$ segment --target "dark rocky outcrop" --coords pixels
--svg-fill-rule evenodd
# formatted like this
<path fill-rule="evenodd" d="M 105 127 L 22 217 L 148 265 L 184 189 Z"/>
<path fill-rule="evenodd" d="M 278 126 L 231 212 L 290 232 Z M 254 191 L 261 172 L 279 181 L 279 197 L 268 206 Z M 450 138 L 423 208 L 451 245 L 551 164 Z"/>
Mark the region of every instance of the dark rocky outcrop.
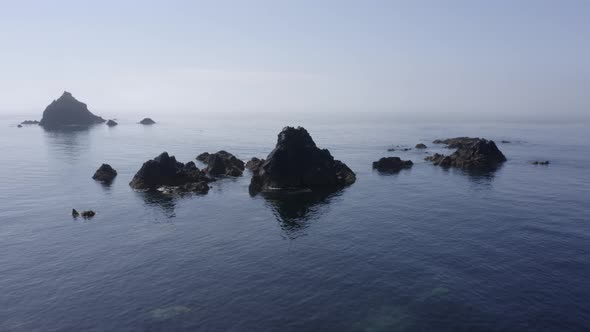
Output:
<path fill-rule="evenodd" d="M 26 120 L 22 122 L 21 121 L 21 125 L 39 125 L 40 123 L 39 121 L 35 120 Z"/>
<path fill-rule="evenodd" d="M 432 142 L 435 144 L 442 144 L 446 145 L 448 149 L 454 149 L 472 145 L 481 140 L 480 138 L 460 137 L 455 137 L 457 138 L 439 139 L 438 139 Z"/>
<path fill-rule="evenodd" d="M 244 162 L 233 155 L 223 150 L 216 153 L 211 154 L 206 152 L 199 155 L 196 159 L 206 164 L 207 166 L 203 171 L 212 176 L 241 176 L 245 168 Z"/>
<path fill-rule="evenodd" d="M 156 122 L 150 118 L 146 118 L 142 119 L 139 123 L 139 124 L 146 125 L 151 125 L 156 124 Z"/>
<path fill-rule="evenodd" d="M 112 127 L 116 126 L 119 124 L 113 120 L 108 120 L 106 124 L 107 126 Z"/>
<path fill-rule="evenodd" d="M 106 122 L 100 117 L 93 114 L 89 111 L 86 104 L 77 100 L 68 92 L 64 92 L 62 96 L 50 104 L 43 113 L 43 116 L 39 124 L 46 128 L 58 128 L 76 126 L 89 126 Z"/>
<path fill-rule="evenodd" d="M 83 218 L 88 219 L 93 217 L 97 214 L 94 211 L 90 210 L 86 211 L 84 211 L 80 214 Z"/>
<path fill-rule="evenodd" d="M 291 191 L 309 190 L 314 191 L 328 191 L 340 189 L 355 182 L 356 178 L 355 173 L 342 162 L 334 159 L 328 150 L 318 148 L 308 132 L 303 128 L 285 127 L 278 136 L 278 140 L 275 148 L 253 175 L 250 186 L 251 193 L 264 192 Z"/>
<path fill-rule="evenodd" d="M 19 125 L 18 123 L 17 128 L 21 128 L 24 126 L 20 124 Z"/>
<path fill-rule="evenodd" d="M 246 163 L 245 168 L 250 170 L 253 172 L 257 172 L 260 167 L 261 167 L 265 160 L 254 157 L 253 157 Z"/>
<path fill-rule="evenodd" d="M 75 218 L 79 217 L 80 216 L 79 212 L 75 209 L 72 209 L 72 217 Z"/>
<path fill-rule="evenodd" d="M 460 147 L 454 153 L 449 156 L 442 155 L 437 153 L 432 156 L 426 157 L 425 160 L 433 162 L 433 164 L 444 167 L 473 168 L 482 168 L 495 167 L 506 161 L 506 158 L 493 141 L 479 138 L 469 144 L 465 141 L 461 142 L 454 142 L 451 144 L 459 144 Z"/>
<path fill-rule="evenodd" d="M 402 160 L 398 157 L 385 157 L 387 158 L 382 158 L 378 161 L 373 162 L 373 169 L 376 169 L 381 172 L 388 172 L 392 173 L 401 171 L 403 169 L 410 168 L 413 166 L 413 162 L 410 160 Z"/>
<path fill-rule="evenodd" d="M 110 165 L 106 164 L 102 164 L 95 173 L 92 178 L 95 180 L 105 183 L 111 183 L 117 175 L 117 172 Z"/>
<path fill-rule="evenodd" d="M 174 156 L 169 156 L 167 152 L 164 152 L 157 157 L 144 163 L 140 170 L 137 172 L 130 183 L 131 188 L 142 190 L 155 190 L 161 187 L 176 187 L 176 191 L 198 189 L 198 193 L 206 193 L 209 189 L 208 185 L 204 186 L 211 181 L 204 173 L 197 168 L 194 162 L 189 162 L 185 164 L 177 161 Z"/>
<path fill-rule="evenodd" d="M 420 144 L 416 144 L 415 148 L 418 149 L 427 149 L 427 146 L 424 144 L 422 143 L 418 143 Z"/>
<path fill-rule="evenodd" d="M 531 164 L 536 165 L 549 165 L 550 163 L 550 161 L 546 160 L 544 161 L 535 161 L 531 162 Z"/>

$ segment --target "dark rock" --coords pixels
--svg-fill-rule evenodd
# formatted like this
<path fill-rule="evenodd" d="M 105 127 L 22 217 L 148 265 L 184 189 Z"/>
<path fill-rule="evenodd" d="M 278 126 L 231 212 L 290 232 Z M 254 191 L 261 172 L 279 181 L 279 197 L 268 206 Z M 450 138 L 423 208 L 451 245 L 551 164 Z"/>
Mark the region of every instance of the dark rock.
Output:
<path fill-rule="evenodd" d="M 400 159 L 399 157 L 385 157 L 387 158 L 382 158 L 378 161 L 373 162 L 373 169 L 376 169 L 381 172 L 398 172 L 403 169 L 410 168 L 413 166 L 413 162 L 410 160 L 405 161 Z"/>
<path fill-rule="evenodd" d="M 436 165 L 446 167 L 469 168 L 479 168 L 494 167 L 506 161 L 506 158 L 493 141 L 484 139 L 478 139 L 468 144 L 464 140 L 462 143 L 458 142 L 454 142 L 451 144 L 459 144 L 460 147 L 454 153 L 449 156 L 442 155 L 437 153 L 432 156 L 426 157 L 425 160 L 433 162 Z"/>
<path fill-rule="evenodd" d="M 45 110 L 43 113 L 43 117 L 39 124 L 44 127 L 49 128 L 56 128 L 74 126 L 90 126 L 96 124 L 104 123 L 106 121 L 100 117 L 93 114 L 89 111 L 86 104 L 77 100 L 68 92 L 64 92 L 62 96 L 58 99 L 53 101 Z"/>
<path fill-rule="evenodd" d="M 132 188 L 140 190 L 154 190 L 160 187 L 179 187 L 179 191 L 184 186 L 190 184 L 207 183 L 212 181 L 204 173 L 197 168 L 194 162 L 189 162 L 185 164 L 176 161 L 175 156 L 169 156 L 167 152 L 164 152 L 157 157 L 144 163 L 140 170 L 136 173 L 130 184 Z"/>
<path fill-rule="evenodd" d="M 113 181 L 113 179 L 117 176 L 117 172 L 110 165 L 106 164 L 102 164 L 95 173 L 92 178 L 95 180 L 105 183 L 109 183 Z"/>
<path fill-rule="evenodd" d="M 207 164 L 210 154 L 211 153 L 205 152 L 197 156 L 196 159 L 197 160 L 203 163 Z"/>
<path fill-rule="evenodd" d="M 86 211 L 83 211 L 81 214 L 82 217 L 86 219 L 88 219 L 93 217 L 97 214 L 94 211 L 90 210 Z"/>
<path fill-rule="evenodd" d="M 531 162 L 531 164 L 536 165 L 549 165 L 550 163 L 551 162 L 547 160 L 545 161 L 535 161 Z"/>
<path fill-rule="evenodd" d="M 16 126 L 19 128 L 20 128 L 24 127 L 20 124 Z"/>
<path fill-rule="evenodd" d="M 39 125 L 40 123 L 39 121 L 35 120 L 26 120 L 22 122 L 21 121 L 21 125 Z"/>
<path fill-rule="evenodd" d="M 453 149 L 471 145 L 474 144 L 480 140 L 482 139 L 478 138 L 462 137 L 458 137 L 456 138 L 442 139 L 438 139 L 432 142 L 435 144 L 443 144 L 447 145 L 447 148 Z"/>
<path fill-rule="evenodd" d="M 245 165 L 245 168 L 250 170 L 253 172 L 257 172 L 260 167 L 261 167 L 265 160 L 254 157 L 248 161 Z"/>
<path fill-rule="evenodd" d="M 402 148 L 394 149 L 396 148 L 391 148 L 387 150 L 388 152 L 401 151 L 408 152 L 406 151 L 410 151 L 413 149 L 409 148 Z"/>
<path fill-rule="evenodd" d="M 230 153 L 223 150 L 212 154 L 208 153 L 204 153 L 197 156 L 197 160 L 199 160 L 208 165 L 204 170 L 206 173 L 212 176 L 241 176 L 245 168 L 244 162 L 240 160 Z"/>
<path fill-rule="evenodd" d="M 113 120 L 108 120 L 106 124 L 107 126 L 112 127 L 116 126 L 119 124 Z"/>
<path fill-rule="evenodd" d="M 308 132 L 303 128 L 285 127 L 278 136 L 278 140 L 275 148 L 268 156 L 264 162 L 253 175 L 250 186 L 251 193 L 264 192 L 300 190 L 323 191 L 340 189 L 355 182 L 356 178 L 355 174 L 342 162 L 334 159 L 328 150 L 318 148 Z"/>
<path fill-rule="evenodd" d="M 146 125 L 151 125 L 156 124 L 156 122 L 150 118 L 146 118 L 142 119 L 139 123 L 139 124 Z"/>
<path fill-rule="evenodd" d="M 511 142 L 512 141 L 502 140 L 501 143 L 504 144 L 510 144 Z"/>
<path fill-rule="evenodd" d="M 421 143 L 418 144 L 414 147 L 417 149 L 427 149 L 427 146 L 425 144 Z"/>
<path fill-rule="evenodd" d="M 72 217 L 75 218 L 79 217 L 80 216 L 79 212 L 75 209 L 72 209 Z"/>

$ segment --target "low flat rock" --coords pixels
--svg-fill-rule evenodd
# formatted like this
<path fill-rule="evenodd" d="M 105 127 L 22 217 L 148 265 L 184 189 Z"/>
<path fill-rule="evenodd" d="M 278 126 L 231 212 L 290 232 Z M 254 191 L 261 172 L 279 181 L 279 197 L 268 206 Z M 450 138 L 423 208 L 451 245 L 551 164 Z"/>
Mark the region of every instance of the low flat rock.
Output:
<path fill-rule="evenodd" d="M 139 124 L 146 125 L 151 125 L 156 124 L 156 122 L 150 118 L 146 118 L 142 119 L 139 123 Z"/>
<path fill-rule="evenodd" d="M 402 160 L 398 157 L 385 157 L 377 161 L 373 162 L 373 169 L 376 169 L 381 172 L 387 172 L 392 173 L 402 171 L 400 170 L 410 168 L 413 166 L 413 162 L 410 160 Z"/>

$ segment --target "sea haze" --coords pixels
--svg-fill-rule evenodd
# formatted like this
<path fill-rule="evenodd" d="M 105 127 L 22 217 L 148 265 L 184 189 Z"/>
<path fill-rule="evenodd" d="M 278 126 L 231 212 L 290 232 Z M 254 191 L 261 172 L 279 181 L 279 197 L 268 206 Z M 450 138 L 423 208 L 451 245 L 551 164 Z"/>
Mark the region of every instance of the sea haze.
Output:
<path fill-rule="evenodd" d="M 129 331 L 133 330 L 244 331 L 590 331 L 590 208 L 590 134 L 584 125 L 406 124 L 389 121 L 333 121 L 305 116 L 292 121 L 255 117 L 238 119 L 180 118 L 159 114 L 155 126 L 140 126 L 137 118 L 118 118 L 118 127 L 99 126 L 76 132 L 46 131 L 38 126 L 15 127 L 23 118 L 0 118 L 1 178 L 0 205 L 0 321 L 1 331 Z M 285 125 L 304 126 L 318 144 L 357 173 L 357 183 L 328 197 L 295 196 L 277 199 L 247 193 L 251 174 L 246 170 L 244 177 L 218 180 L 207 195 L 174 197 L 135 192 L 127 185 L 142 163 L 166 151 L 182 162 L 192 161 L 201 152 L 229 151 L 241 159 L 266 156 L 273 148 L 279 132 Z M 423 161 L 426 151 L 388 152 L 387 148 L 411 147 L 420 142 L 428 145 L 427 153 L 450 151 L 430 143 L 436 138 L 472 136 L 494 139 L 509 160 L 498 171 L 477 173 L 437 167 Z M 414 161 L 413 168 L 385 176 L 370 169 L 372 162 L 386 156 L 396 156 Z M 90 179 L 101 163 L 110 163 L 119 173 L 112 186 L 104 186 Z M 72 219 L 70 209 L 97 211 L 93 220 Z M 531 165 L 532 160 L 551 160 L 549 166 Z"/>

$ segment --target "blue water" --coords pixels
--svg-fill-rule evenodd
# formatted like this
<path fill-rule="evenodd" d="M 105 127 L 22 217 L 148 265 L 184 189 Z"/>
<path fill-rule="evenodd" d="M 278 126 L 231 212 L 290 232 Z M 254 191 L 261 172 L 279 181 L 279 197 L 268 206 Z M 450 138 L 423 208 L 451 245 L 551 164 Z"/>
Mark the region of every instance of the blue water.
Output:
<path fill-rule="evenodd" d="M 100 126 L 80 132 L 47 132 L 36 126 L 16 128 L 15 124 L 26 117 L 0 118 L 0 170 L 0 331 L 533 331 L 590 331 L 590 131 L 584 126 L 487 124 L 483 125 L 434 124 L 421 125 L 379 121 L 334 121 L 310 118 L 291 120 L 177 118 L 153 115 L 158 124 L 151 127 L 136 126 L 137 118 L 120 118 L 118 127 Z M 249 172 L 240 178 L 219 180 L 207 195 L 172 198 L 132 191 L 127 184 L 143 162 L 166 150 L 185 163 L 203 152 L 224 149 L 243 159 L 266 156 L 274 146 L 277 134 L 284 125 L 304 125 L 318 144 L 349 165 L 357 174 L 357 183 L 331 196 L 272 199 L 248 194 Z M 426 142 L 431 153 L 446 151 L 429 143 L 434 139 L 463 135 L 513 142 L 499 145 L 509 160 L 498 171 L 478 174 L 439 168 L 424 162 L 424 151 L 387 152 L 387 148 Z M 371 162 L 387 155 L 415 161 L 414 168 L 387 177 L 371 170 Z M 103 161 L 111 164 L 119 174 L 112 186 L 103 186 L 90 178 Z M 72 220 L 71 208 L 96 210 L 97 216 L 90 220 Z M 550 166 L 536 166 L 528 163 L 537 160 L 552 160 Z"/>

